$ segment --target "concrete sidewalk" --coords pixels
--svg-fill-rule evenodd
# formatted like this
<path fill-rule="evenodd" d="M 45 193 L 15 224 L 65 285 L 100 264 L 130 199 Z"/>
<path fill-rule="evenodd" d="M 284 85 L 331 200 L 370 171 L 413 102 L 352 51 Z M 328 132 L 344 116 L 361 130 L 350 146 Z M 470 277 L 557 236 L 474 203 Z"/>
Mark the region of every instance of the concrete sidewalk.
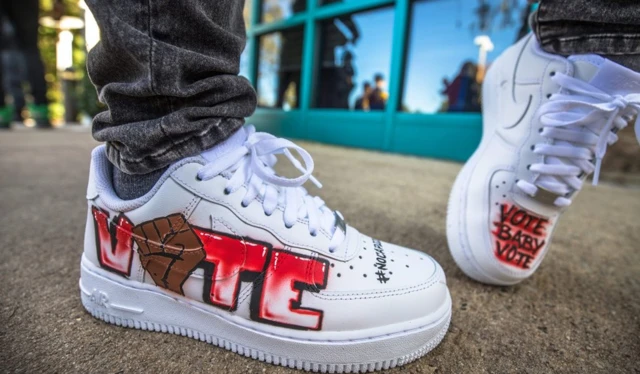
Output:
<path fill-rule="evenodd" d="M 533 279 L 511 288 L 488 287 L 469 280 L 457 269 L 446 247 L 445 216 L 449 190 L 461 165 L 444 162 L 311 144 L 302 145 L 314 155 L 317 177 L 326 186 L 320 193 L 330 207 L 340 210 L 351 225 L 377 238 L 426 251 L 444 266 L 452 294 L 454 311 L 451 329 L 440 346 L 425 357 L 392 373 L 514 373 L 579 372 L 586 373 L 639 372 L 640 346 L 640 190 L 610 186 L 586 187 L 559 225 L 551 252 Z M 95 320 L 83 310 L 79 297 L 78 282 L 86 211 L 85 190 L 90 150 L 96 145 L 88 132 L 59 130 L 47 132 L 24 130 L 0 133 L 0 335 L 0 372 L 57 373 L 294 373 L 292 370 L 261 363 L 189 338 L 117 327 Z"/>

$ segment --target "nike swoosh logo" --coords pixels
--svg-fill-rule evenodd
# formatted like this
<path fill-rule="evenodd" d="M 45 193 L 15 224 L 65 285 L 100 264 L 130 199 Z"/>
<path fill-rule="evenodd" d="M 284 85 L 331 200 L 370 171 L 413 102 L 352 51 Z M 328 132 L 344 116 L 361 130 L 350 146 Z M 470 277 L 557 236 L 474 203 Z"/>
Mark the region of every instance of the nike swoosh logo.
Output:
<path fill-rule="evenodd" d="M 529 111 L 533 99 L 533 95 L 529 94 L 528 100 L 518 103 L 516 99 L 516 77 L 521 58 L 524 52 L 528 47 L 528 42 L 523 45 L 523 46 L 518 55 L 515 66 L 513 70 L 513 74 L 510 81 L 511 85 L 511 93 L 510 98 L 513 102 L 509 104 L 510 110 L 502 112 L 501 120 L 503 128 L 508 129 L 515 127 L 522 121 Z M 500 88 L 504 88 L 504 84 L 509 81 L 503 81 Z"/>
<path fill-rule="evenodd" d="M 514 116 L 503 116 L 504 123 L 503 128 L 508 129 L 512 128 L 518 125 L 524 118 L 527 114 L 531 105 L 533 97 L 534 96 L 530 95 L 523 110 L 514 109 L 513 112 L 517 114 L 517 113 L 521 112 L 522 113 L 515 121 L 513 120 Z M 522 105 L 517 103 L 514 99 L 514 107 L 522 107 Z"/>

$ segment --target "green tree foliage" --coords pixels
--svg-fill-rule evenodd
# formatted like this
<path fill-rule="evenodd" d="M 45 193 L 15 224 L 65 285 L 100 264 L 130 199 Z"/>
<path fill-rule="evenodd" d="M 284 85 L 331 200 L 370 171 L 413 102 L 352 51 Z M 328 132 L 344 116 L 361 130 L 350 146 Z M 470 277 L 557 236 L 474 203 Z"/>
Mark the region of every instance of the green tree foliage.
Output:
<path fill-rule="evenodd" d="M 50 102 L 49 108 L 51 119 L 59 122 L 64 116 L 64 99 L 61 87 L 61 76 L 56 67 L 56 45 L 58 38 L 58 31 L 52 28 L 39 26 L 39 46 L 41 55 L 45 68 L 45 77 L 48 87 L 47 96 Z M 84 113 L 93 116 L 104 109 L 98 101 L 95 89 L 90 82 L 86 70 L 86 50 L 83 30 L 71 30 L 74 35 L 73 50 L 73 67 L 77 81 L 76 88 L 73 93 L 80 113 Z M 83 18 L 83 11 L 78 4 L 78 0 L 62 0 L 65 15 Z M 50 14 L 53 10 L 54 0 L 40 0 L 40 16 L 42 17 Z"/>

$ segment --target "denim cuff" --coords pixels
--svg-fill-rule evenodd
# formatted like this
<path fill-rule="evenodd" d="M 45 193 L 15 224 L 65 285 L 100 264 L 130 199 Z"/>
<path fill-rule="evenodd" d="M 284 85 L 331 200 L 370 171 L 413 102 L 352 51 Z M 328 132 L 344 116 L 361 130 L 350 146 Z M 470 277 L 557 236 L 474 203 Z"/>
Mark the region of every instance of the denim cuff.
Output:
<path fill-rule="evenodd" d="M 183 122 L 178 118 L 165 118 L 147 123 L 135 123 L 117 126 L 111 126 L 101 127 L 99 115 L 94 121 L 94 139 L 101 141 L 106 141 L 106 154 L 111 163 L 120 170 L 128 174 L 145 174 L 168 166 L 178 160 L 185 158 L 199 155 L 206 150 L 225 140 L 243 126 L 245 120 L 241 118 L 208 118 L 204 120 Z M 137 135 L 146 133 L 144 138 Z M 184 130 L 189 127 L 189 131 Z"/>
<path fill-rule="evenodd" d="M 549 0 L 541 2 L 538 9 L 531 19 L 531 27 L 538 39 L 542 48 L 547 52 L 565 56 L 577 54 L 596 54 L 606 56 L 636 56 L 640 58 L 640 14 L 636 6 L 635 13 L 628 12 L 629 8 L 621 8 L 612 2 L 607 5 L 601 1 L 590 2 L 582 1 Z M 600 14 L 598 18 L 593 14 Z"/>

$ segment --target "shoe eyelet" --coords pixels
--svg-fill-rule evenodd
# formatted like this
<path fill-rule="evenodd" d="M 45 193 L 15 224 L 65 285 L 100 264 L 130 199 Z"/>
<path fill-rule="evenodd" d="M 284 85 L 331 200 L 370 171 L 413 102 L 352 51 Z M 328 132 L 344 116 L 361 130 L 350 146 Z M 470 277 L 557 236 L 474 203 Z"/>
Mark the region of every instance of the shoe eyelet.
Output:
<path fill-rule="evenodd" d="M 243 200 L 241 203 L 241 205 L 243 208 L 247 208 L 249 205 L 250 204 L 245 204 Z"/>
<path fill-rule="evenodd" d="M 270 217 L 273 213 L 274 212 L 270 213 L 264 212 L 265 216 Z"/>
<path fill-rule="evenodd" d="M 317 232 L 312 232 L 314 233 L 310 233 L 310 234 L 312 237 L 316 237 L 317 236 Z"/>
<path fill-rule="evenodd" d="M 527 170 L 530 170 L 532 165 L 530 164 L 528 165 L 527 166 Z"/>
<path fill-rule="evenodd" d="M 203 180 L 201 178 L 197 173 L 195 178 L 197 182 L 198 181 L 199 182 Z"/>
<path fill-rule="evenodd" d="M 555 76 L 556 72 L 555 71 L 551 71 L 553 72 L 550 72 L 550 76 L 553 76 L 551 77 Z"/>
<path fill-rule="evenodd" d="M 543 128 L 539 128 L 538 132 L 541 133 L 543 132 Z"/>
<path fill-rule="evenodd" d="M 532 150 L 530 151 L 535 151 L 535 145 L 531 145 L 530 149 Z"/>
<path fill-rule="evenodd" d="M 548 99 L 550 99 L 552 95 L 553 94 L 547 94 L 546 97 Z"/>
<path fill-rule="evenodd" d="M 294 226 L 292 225 L 290 226 L 285 223 L 285 227 L 286 229 L 290 229 Z"/>
<path fill-rule="evenodd" d="M 224 192 L 225 195 L 228 195 L 232 192 L 228 189 L 226 188 L 225 187 Z"/>

